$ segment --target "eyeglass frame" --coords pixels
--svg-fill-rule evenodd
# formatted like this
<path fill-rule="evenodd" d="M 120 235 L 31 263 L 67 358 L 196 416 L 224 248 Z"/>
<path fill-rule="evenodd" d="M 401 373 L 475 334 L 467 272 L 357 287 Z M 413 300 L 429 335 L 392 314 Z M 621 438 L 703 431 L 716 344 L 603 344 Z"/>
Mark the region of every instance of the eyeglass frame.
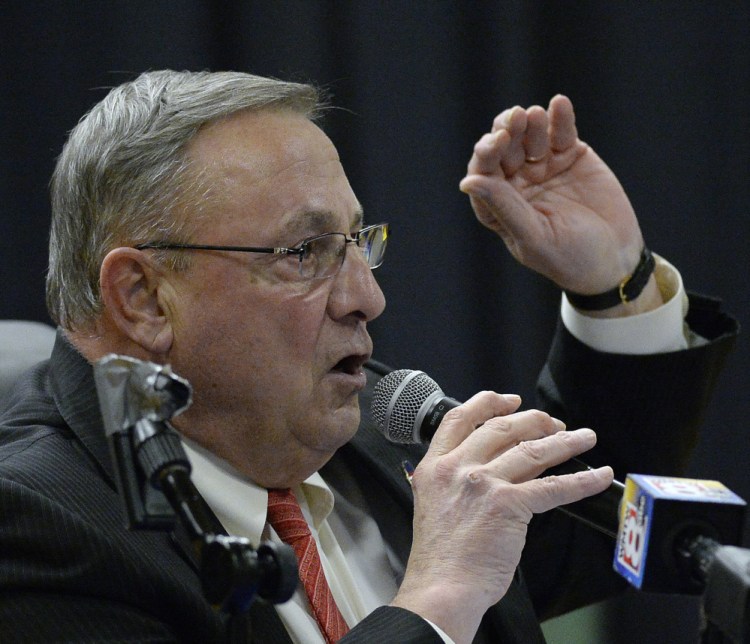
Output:
<path fill-rule="evenodd" d="M 363 234 L 371 230 L 379 228 L 383 228 L 383 239 L 385 243 L 390 235 L 390 223 L 381 223 L 367 226 L 352 234 L 351 239 L 346 233 L 336 232 L 325 233 L 304 239 L 295 247 L 265 247 L 197 244 L 162 242 L 148 242 L 135 245 L 134 248 L 138 250 L 206 250 L 260 253 L 282 255 L 299 255 L 300 273 L 302 270 L 302 262 L 305 256 L 306 246 L 318 239 L 335 235 L 344 235 L 345 244 L 356 243 L 360 249 L 359 241 Z M 306 278 L 310 280 L 325 279 L 332 277 L 338 273 L 345 257 L 345 252 L 342 256 L 341 263 L 336 271 L 330 275 Z M 378 268 L 383 262 L 384 250 L 380 261 L 374 266 L 370 265 L 368 259 L 368 266 L 372 269 Z"/>

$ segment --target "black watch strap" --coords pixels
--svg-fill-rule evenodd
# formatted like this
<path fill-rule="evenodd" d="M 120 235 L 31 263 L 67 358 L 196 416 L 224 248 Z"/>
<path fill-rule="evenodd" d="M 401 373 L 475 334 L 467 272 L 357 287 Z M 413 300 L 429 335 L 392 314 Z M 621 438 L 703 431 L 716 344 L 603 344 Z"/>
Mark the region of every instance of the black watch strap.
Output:
<path fill-rule="evenodd" d="M 630 302 L 641 294 L 655 268 L 655 260 L 649 249 L 644 246 L 639 263 L 632 274 L 624 279 L 618 286 L 608 291 L 594 295 L 585 295 L 569 291 L 565 291 L 567 297 L 571 304 L 581 310 L 597 311 L 607 309 L 622 303 Z"/>

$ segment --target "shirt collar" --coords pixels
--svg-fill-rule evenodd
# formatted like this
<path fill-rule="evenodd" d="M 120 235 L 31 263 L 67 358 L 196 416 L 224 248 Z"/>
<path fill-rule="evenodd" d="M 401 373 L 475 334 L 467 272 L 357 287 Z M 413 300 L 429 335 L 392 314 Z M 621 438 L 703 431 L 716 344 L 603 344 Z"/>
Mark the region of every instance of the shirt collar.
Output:
<path fill-rule="evenodd" d="M 268 496 L 266 489 L 255 484 L 245 477 L 228 463 L 189 439 L 183 438 L 183 445 L 192 467 L 192 481 L 229 534 L 247 537 L 255 547 L 261 542 L 266 521 Z M 333 494 L 317 471 L 293 490 L 307 519 L 316 530 L 332 511 L 334 503 Z"/>

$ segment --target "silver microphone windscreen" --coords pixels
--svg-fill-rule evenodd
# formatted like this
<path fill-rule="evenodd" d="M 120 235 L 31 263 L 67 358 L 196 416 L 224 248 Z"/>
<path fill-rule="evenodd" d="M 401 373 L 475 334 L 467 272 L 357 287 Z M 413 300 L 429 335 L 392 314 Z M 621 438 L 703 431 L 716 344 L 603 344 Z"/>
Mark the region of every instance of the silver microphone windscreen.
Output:
<path fill-rule="evenodd" d="M 371 407 L 372 417 L 386 438 L 396 443 L 411 443 L 420 442 L 419 427 L 428 402 L 444 395 L 437 383 L 422 371 L 403 369 L 388 373 L 375 385 Z"/>

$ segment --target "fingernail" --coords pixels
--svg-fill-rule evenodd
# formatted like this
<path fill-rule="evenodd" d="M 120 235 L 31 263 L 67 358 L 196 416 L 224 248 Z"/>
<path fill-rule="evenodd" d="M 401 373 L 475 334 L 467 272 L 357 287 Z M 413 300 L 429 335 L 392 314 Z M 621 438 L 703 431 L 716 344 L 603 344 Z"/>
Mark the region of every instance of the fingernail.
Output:
<path fill-rule="evenodd" d="M 473 186 L 467 186 L 462 182 L 459 186 L 459 190 L 471 197 L 487 202 L 490 200 L 490 196 L 488 192 L 484 189 L 479 187 Z"/>
<path fill-rule="evenodd" d="M 576 431 L 587 443 L 595 444 L 597 439 L 596 434 L 592 429 L 588 428 L 581 428 Z"/>
<path fill-rule="evenodd" d="M 565 430 L 566 428 L 566 424 L 562 421 L 559 419 L 553 417 L 553 420 L 556 426 L 559 430 Z"/>
<path fill-rule="evenodd" d="M 515 394 L 503 394 L 503 397 L 509 402 L 513 404 L 520 404 L 522 400 L 522 399 L 519 395 Z"/>

